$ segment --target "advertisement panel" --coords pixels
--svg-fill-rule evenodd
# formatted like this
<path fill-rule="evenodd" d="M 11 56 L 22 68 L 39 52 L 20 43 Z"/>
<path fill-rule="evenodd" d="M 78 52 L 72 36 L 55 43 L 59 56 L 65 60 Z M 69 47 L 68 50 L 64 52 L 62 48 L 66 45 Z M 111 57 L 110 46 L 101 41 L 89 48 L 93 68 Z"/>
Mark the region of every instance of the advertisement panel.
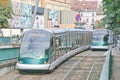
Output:
<path fill-rule="evenodd" d="M 52 28 L 58 25 L 58 11 L 56 10 L 51 9 L 49 10 L 48 19 L 48 25 L 50 29 L 52 26 Z"/>
<path fill-rule="evenodd" d="M 31 26 L 32 18 L 32 5 L 30 4 L 27 3 L 29 2 L 25 2 L 28 0 L 20 1 L 16 1 L 12 0 L 13 12 L 14 13 L 13 18 L 9 21 L 10 23 L 10 28 L 29 28 L 33 27 Z"/>

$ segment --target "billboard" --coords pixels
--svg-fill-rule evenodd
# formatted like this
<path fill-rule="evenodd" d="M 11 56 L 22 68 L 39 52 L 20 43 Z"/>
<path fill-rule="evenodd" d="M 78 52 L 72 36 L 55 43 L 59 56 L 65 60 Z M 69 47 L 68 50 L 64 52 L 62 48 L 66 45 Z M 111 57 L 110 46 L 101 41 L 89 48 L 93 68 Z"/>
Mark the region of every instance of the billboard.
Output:
<path fill-rule="evenodd" d="M 58 25 L 58 11 L 57 10 L 49 9 L 48 20 L 48 26 L 51 27 L 56 27 L 54 26 Z M 50 24 L 51 24 L 51 25 L 50 26 Z"/>
<path fill-rule="evenodd" d="M 27 3 L 28 2 L 22 1 L 12 1 L 13 11 L 14 14 L 12 19 L 8 22 L 10 22 L 10 28 L 31 28 L 32 26 L 31 27 L 32 17 L 32 5 Z"/>

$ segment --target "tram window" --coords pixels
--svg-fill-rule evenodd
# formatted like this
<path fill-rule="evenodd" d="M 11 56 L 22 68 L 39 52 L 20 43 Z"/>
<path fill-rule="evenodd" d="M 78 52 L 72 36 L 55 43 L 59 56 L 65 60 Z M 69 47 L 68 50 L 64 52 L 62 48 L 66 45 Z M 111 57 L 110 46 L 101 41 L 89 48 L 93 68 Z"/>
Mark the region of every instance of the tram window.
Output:
<path fill-rule="evenodd" d="M 117 38 L 117 43 L 120 43 L 120 35 L 118 35 Z"/>
<path fill-rule="evenodd" d="M 103 41 L 107 42 L 108 40 L 108 35 L 105 35 L 103 39 Z"/>
<path fill-rule="evenodd" d="M 56 43 L 56 48 L 59 44 L 58 36 L 55 41 Z"/>
<path fill-rule="evenodd" d="M 51 37 L 50 42 L 50 46 L 53 46 L 53 39 Z"/>
<path fill-rule="evenodd" d="M 60 38 L 56 38 L 56 46 L 61 46 L 61 39 Z"/>

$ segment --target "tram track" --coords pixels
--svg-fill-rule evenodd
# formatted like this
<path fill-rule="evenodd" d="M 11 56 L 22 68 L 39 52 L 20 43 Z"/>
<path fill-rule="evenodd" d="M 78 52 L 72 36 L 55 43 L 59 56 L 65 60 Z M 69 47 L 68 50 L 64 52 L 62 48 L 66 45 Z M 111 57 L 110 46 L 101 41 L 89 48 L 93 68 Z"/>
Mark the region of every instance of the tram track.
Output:
<path fill-rule="evenodd" d="M 23 75 L 18 73 L 20 72 L 17 70 L 13 70 L 15 71 L 12 71 L 4 76 L 2 77 L 0 77 L 0 80 L 15 80 L 19 77 Z"/>
<path fill-rule="evenodd" d="M 100 78 L 97 79 L 93 79 L 95 78 L 90 79 L 91 77 L 92 72 L 97 72 L 93 70 L 96 63 L 98 62 L 99 58 L 101 59 L 101 57 L 95 56 L 97 57 L 92 56 L 90 57 L 85 57 L 80 61 L 77 62 L 76 65 L 71 68 L 71 69 L 63 79 L 64 80 L 90 80 L 88 79 L 93 80 L 97 80 Z M 98 71 L 100 76 L 100 73 L 101 69 L 97 69 L 98 70 L 97 73 Z M 103 56 L 102 58 L 104 58 Z M 102 60 L 104 62 L 103 60 L 105 59 Z M 101 67 L 102 69 L 102 66 Z M 83 74 L 84 73 L 86 74 Z"/>
<path fill-rule="evenodd" d="M 52 72 L 53 73 L 47 74 L 38 74 L 40 73 L 34 74 L 30 73 L 26 74 L 28 73 L 24 74 L 20 74 L 19 72 L 14 72 L 14 74 L 8 79 L 0 79 L 1 80 L 98 80 L 98 78 L 100 75 L 101 69 L 103 65 L 105 57 L 103 54 L 104 54 L 104 51 L 95 51 L 87 50 L 89 51 L 85 51 L 72 57 L 65 62 L 63 63 Z M 88 79 L 88 75 L 90 75 L 89 77 Z M 95 61 L 96 60 L 98 61 Z"/>

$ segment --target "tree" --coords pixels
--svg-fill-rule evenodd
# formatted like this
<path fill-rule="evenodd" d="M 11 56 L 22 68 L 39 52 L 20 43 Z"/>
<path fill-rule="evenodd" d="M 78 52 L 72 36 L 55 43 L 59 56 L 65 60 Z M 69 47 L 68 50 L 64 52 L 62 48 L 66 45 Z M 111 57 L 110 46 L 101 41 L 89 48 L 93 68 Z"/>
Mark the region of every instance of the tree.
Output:
<path fill-rule="evenodd" d="M 12 10 L 12 4 L 10 0 L 0 0 L 0 28 L 8 28 L 9 26 L 9 24 L 8 19 L 12 18 L 13 11 Z"/>
<path fill-rule="evenodd" d="M 118 30 L 115 28 L 120 28 L 120 13 L 119 15 L 120 11 L 120 0 L 103 0 L 103 2 L 104 14 L 107 15 L 103 18 L 103 22 L 102 22 L 104 25 L 109 24 L 107 28 L 113 30 L 115 33 L 116 31 L 114 30 Z"/>

